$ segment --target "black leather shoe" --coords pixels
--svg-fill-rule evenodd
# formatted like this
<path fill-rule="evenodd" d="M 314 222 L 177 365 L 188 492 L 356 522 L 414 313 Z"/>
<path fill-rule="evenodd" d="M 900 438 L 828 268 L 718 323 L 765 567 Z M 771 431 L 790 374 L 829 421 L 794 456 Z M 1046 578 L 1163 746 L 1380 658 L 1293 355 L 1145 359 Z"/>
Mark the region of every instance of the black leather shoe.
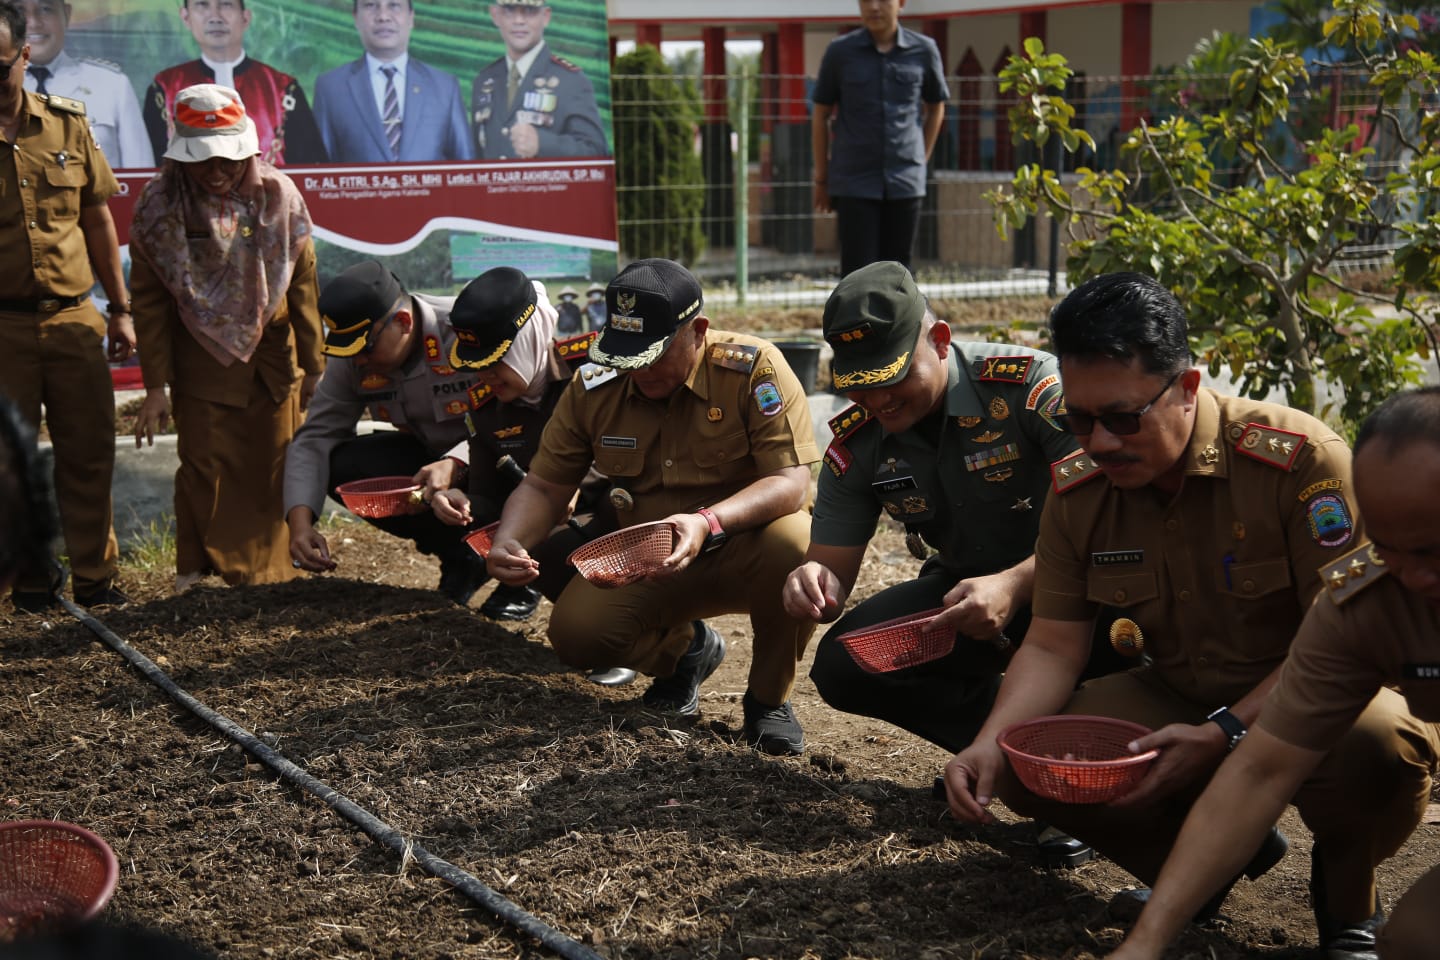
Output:
<path fill-rule="evenodd" d="M 1096 856 L 1093 848 L 1084 842 L 1066 834 L 1056 828 L 1037 822 L 1037 847 L 1040 857 L 1047 867 L 1075 868 L 1091 861 Z"/>
<path fill-rule="evenodd" d="M 118 607 L 123 606 L 131 602 L 131 598 L 115 585 L 112 581 L 92 590 L 83 592 L 76 590 L 74 598 L 77 604 L 86 608 L 99 607 Z"/>
<path fill-rule="evenodd" d="M 481 614 L 496 621 L 518 621 L 525 620 L 532 616 L 538 605 L 541 595 L 539 591 L 527 585 L 518 585 L 498 584 L 494 590 L 480 608 Z"/>
<path fill-rule="evenodd" d="M 743 734 L 746 742 L 762 752 L 774 755 L 800 755 L 804 748 L 803 731 L 789 702 L 773 707 L 762 704 L 747 690 L 742 699 L 742 709 L 744 717 Z"/>
<path fill-rule="evenodd" d="M 700 686 L 718 667 L 723 660 L 726 649 L 723 638 L 701 619 L 692 623 L 693 637 L 691 645 L 680 659 L 674 673 L 668 677 L 656 678 L 642 696 L 643 703 L 651 709 L 682 716 L 694 715 L 698 710 L 698 695 Z"/>
<path fill-rule="evenodd" d="M 592 670 L 587 676 L 588 682 L 607 687 L 616 687 L 625 685 L 633 682 L 637 674 L 633 669 L 622 667 L 612 667 L 614 668 Z"/>
<path fill-rule="evenodd" d="M 54 594 L 43 591 L 30 591 L 12 590 L 10 598 L 15 610 L 33 614 L 43 614 L 58 606 L 58 600 Z"/>
<path fill-rule="evenodd" d="M 1375 911 L 1367 920 L 1351 923 L 1335 921 L 1328 917 L 1318 845 L 1312 849 L 1311 874 L 1309 888 L 1319 936 L 1321 955 L 1327 960 L 1378 960 L 1378 934 L 1385 918 L 1383 910 L 1378 906 L 1378 897 Z"/>
<path fill-rule="evenodd" d="M 1203 923 L 1216 918 L 1231 888 L 1243 876 L 1253 880 L 1263 875 L 1280 861 L 1288 850 L 1288 840 L 1278 827 L 1272 827 L 1255 854 L 1238 875 L 1202 905 L 1193 918 L 1194 922 Z M 1131 922 L 1137 919 L 1150 897 L 1151 891 L 1148 886 L 1117 892 L 1108 904 L 1108 911 L 1111 917 L 1117 920 Z"/>
<path fill-rule="evenodd" d="M 437 590 L 458 605 L 465 607 L 478 589 L 488 580 L 485 564 L 469 547 L 461 544 L 458 549 L 441 558 L 441 573 Z"/>

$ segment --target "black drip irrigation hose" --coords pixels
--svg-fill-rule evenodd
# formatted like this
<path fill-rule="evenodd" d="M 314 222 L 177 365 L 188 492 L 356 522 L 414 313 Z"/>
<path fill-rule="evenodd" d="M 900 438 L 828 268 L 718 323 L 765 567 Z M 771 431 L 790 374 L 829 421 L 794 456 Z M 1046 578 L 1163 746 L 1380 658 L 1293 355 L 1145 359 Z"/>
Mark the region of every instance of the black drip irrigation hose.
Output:
<path fill-rule="evenodd" d="M 488 887 L 472 875 L 405 838 L 399 831 L 294 764 L 240 725 L 203 704 L 177 685 L 163 670 L 85 610 L 57 593 L 57 599 L 73 616 L 182 707 L 191 712 L 255 757 L 283 780 L 315 796 L 369 836 L 405 858 L 412 858 L 432 875 L 447 882 L 502 921 L 531 936 L 565 960 L 603 960 L 598 953 L 559 932 Z"/>

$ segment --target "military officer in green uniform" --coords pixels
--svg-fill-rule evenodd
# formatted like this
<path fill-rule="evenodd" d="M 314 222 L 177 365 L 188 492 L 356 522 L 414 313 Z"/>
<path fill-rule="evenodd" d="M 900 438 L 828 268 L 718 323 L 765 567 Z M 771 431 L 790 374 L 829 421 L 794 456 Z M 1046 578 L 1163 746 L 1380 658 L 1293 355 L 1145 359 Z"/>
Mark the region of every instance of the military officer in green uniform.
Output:
<path fill-rule="evenodd" d="M 1440 549 L 1440 525 L 1433 498 L 1440 485 L 1440 388 L 1431 387 L 1395 395 L 1369 416 L 1356 437 L 1354 474 L 1357 500 L 1372 543 L 1360 545 L 1321 571 L 1324 593 L 1305 617 L 1254 729 L 1227 759 L 1193 808 L 1156 884 L 1153 898 L 1113 960 L 1157 960 L 1198 906 L 1240 868 L 1233 852 L 1253 845 L 1296 793 L 1307 776 L 1366 711 L 1376 709 L 1425 719 L 1420 742 L 1395 741 L 1385 747 L 1400 762 L 1432 769 L 1440 752 Z M 1331 956 L 1418 960 L 1440 956 L 1440 926 L 1433 911 L 1440 900 L 1440 866 L 1407 892 L 1384 927 L 1370 869 L 1350 879 L 1363 892 L 1348 913 L 1334 913 L 1325 898 L 1312 891 L 1319 926 Z M 1430 796 L 1430 779 L 1419 779 L 1412 790 L 1380 809 L 1357 808 L 1356 815 L 1379 860 L 1395 852 L 1421 822 Z"/>
<path fill-rule="evenodd" d="M 824 699 L 834 708 L 886 720 L 952 751 L 970 742 L 988 712 L 1008 655 L 1009 640 L 1021 638 L 1029 618 L 1034 542 L 1050 481 L 1049 464 L 1076 451 L 1078 444 L 1052 417 L 1062 404 L 1058 368 L 1050 354 L 1014 345 L 952 341 L 949 326 L 936 320 L 906 267 L 884 260 L 859 269 L 842 280 L 828 300 L 822 318 L 824 336 L 833 349 L 833 386 L 855 403 L 831 421 L 833 440 L 824 455 L 806 562 L 791 573 L 785 587 L 786 609 L 798 618 L 830 623 L 844 610 L 881 509 L 905 527 L 907 544 L 922 563 L 918 576 L 865 599 L 831 626 L 818 646 L 810 675 Z M 896 650 L 885 664 L 857 660 L 838 638 L 863 626 L 943 607 L 933 629 L 960 640 L 949 653 L 924 663 L 922 650 Z"/>
<path fill-rule="evenodd" d="M 1284 406 L 1218 394 L 1200 386 L 1200 371 L 1192 365 L 1184 310 L 1171 292 L 1144 274 L 1118 273 L 1092 278 L 1068 295 L 1051 313 L 1050 328 L 1062 374 L 1066 411 L 1056 419 L 1080 438 L 1084 451 L 1056 464 L 1037 542 L 1032 624 L 1007 671 L 995 704 L 975 741 L 949 761 L 946 777 L 951 810 L 963 822 L 989 822 L 987 805 L 997 794 L 1016 812 L 1045 819 L 1094 847 L 1147 884 L 1154 880 L 1192 803 L 1258 715 L 1305 613 L 1323 587 L 1318 571 L 1350 548 L 1358 533 L 1349 451 L 1342 439 L 1315 418 Z M 1373 867 L 1388 838 L 1429 778 L 1422 726 L 1409 715 L 1372 702 L 1300 788 L 1293 801 L 1314 836 L 1315 893 L 1325 915 L 1346 924 L 1321 931 L 1322 947 L 1339 957 L 1348 925 L 1368 919 L 1373 903 Z M 1138 749 L 1159 748 L 1159 758 L 1132 792 L 1110 804 L 1072 805 L 1040 799 L 1011 777 L 996 736 L 1013 723 L 1058 713 L 1117 716 L 1156 731 L 1135 741 Z M 1110 632 L 1117 646 L 1145 653 L 1148 664 L 1073 687 L 1090 649 L 1092 624 L 1103 604 L 1119 610 Z M 1273 832 L 1255 849 L 1226 850 L 1247 876 L 1258 876 L 1284 855 L 1284 840 Z M 1199 911 L 1206 917 L 1220 910 L 1229 883 Z M 1120 895 L 1131 904 L 1149 899 L 1144 889 Z"/>
<path fill-rule="evenodd" d="M 472 88 L 472 116 L 477 158 L 489 159 L 601 156 L 610 154 L 590 81 L 576 64 L 549 51 L 543 36 L 552 12 L 547 0 L 505 0 L 491 5 L 491 17 L 505 42 L 505 54 L 479 73 Z"/>
<path fill-rule="evenodd" d="M 797 667 L 813 630 L 813 623 L 787 614 L 780 594 L 786 576 L 802 560 L 807 544 L 810 465 L 819 459 L 804 390 L 776 347 L 762 339 L 710 329 L 699 282 L 682 266 L 669 260 L 643 259 L 630 263 L 607 287 L 608 322 L 590 352 L 593 360 L 611 369 L 573 378 L 545 428 L 528 475 L 507 500 L 488 563 L 491 575 L 507 583 L 530 583 L 542 572 L 531 552 L 566 515 L 577 487 L 593 465 L 610 478 L 622 525 L 664 520 L 675 526 L 674 548 L 657 574 L 615 589 L 603 589 L 576 576 L 555 601 L 547 636 L 562 661 L 584 668 L 603 663 L 626 667 L 657 677 L 643 696 L 654 710 L 685 716 L 698 711 L 700 686 L 724 658 L 725 641 L 703 618 L 729 613 L 749 613 L 753 634 L 752 662 L 743 703 L 745 739 L 767 752 L 800 753 L 804 736 L 789 702 Z"/>

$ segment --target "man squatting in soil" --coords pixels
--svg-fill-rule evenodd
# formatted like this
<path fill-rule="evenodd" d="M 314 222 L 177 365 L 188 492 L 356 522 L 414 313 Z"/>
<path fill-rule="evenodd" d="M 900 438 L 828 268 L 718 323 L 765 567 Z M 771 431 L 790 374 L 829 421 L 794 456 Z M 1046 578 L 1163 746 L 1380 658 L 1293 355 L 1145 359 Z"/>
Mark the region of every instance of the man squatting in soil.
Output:
<path fill-rule="evenodd" d="M 899 262 L 881 260 L 843 278 L 826 303 L 822 318 L 824 336 L 833 349 L 833 386 L 854 403 L 830 422 L 833 440 L 824 455 L 805 563 L 792 571 L 785 584 L 785 609 L 799 619 L 829 623 L 839 616 L 854 585 L 881 508 L 906 528 L 906 544 L 923 564 L 916 578 L 883 590 L 844 614 L 819 641 L 810 675 L 823 699 L 836 709 L 886 720 L 954 753 L 973 739 L 992 704 L 1010 653 L 1010 638 L 1021 638 L 1028 624 L 1034 562 L 1032 550 L 1050 482 L 1049 465 L 1077 451 L 1078 442 L 1053 419 L 1062 402 L 1057 363 L 1051 354 L 1015 345 L 952 341 L 950 328 L 935 318 L 909 271 Z M 839 639 L 846 632 L 944 606 L 935 628 L 962 638 L 949 654 L 929 662 L 874 673 L 863 668 Z M 1089 859 L 1089 848 L 1050 829 L 1041 829 L 1041 856 L 1058 865 L 1077 865 Z M 1130 665 L 1101 637 L 1087 677 Z"/>
<path fill-rule="evenodd" d="M 1224 396 L 1200 386 L 1200 373 L 1191 363 L 1184 310 L 1171 292 L 1146 275 L 1119 272 L 1094 278 L 1074 290 L 1051 312 L 1050 325 L 1068 410 L 1056 418 L 1081 440 L 1084 451 L 1053 465 L 1054 488 L 1040 519 L 1031 625 L 1007 671 L 993 709 L 973 743 L 949 761 L 946 776 L 951 811 L 962 822 L 990 822 L 987 806 L 995 795 L 1022 815 L 1041 818 L 1089 843 L 1147 884 L 1154 881 L 1192 804 L 1258 715 L 1306 611 L 1324 587 L 1319 575 L 1358 534 L 1349 453 L 1343 440 L 1312 416 L 1280 405 Z M 1375 866 L 1401 846 L 1425 811 L 1440 740 L 1391 693 L 1372 698 L 1294 793 L 1293 801 L 1313 835 L 1312 888 L 1322 949 L 1331 960 L 1375 956 Z M 995 738 L 1015 722 L 1060 712 L 1125 718 L 1156 731 L 1136 741 L 1137 749 L 1160 748 L 1159 760 L 1133 792 L 1110 804 L 1073 805 L 1043 800 L 1013 778 Z M 1238 867 L 1195 915 L 1213 917 L 1239 873 L 1256 878 L 1285 855 L 1285 839 L 1267 823 L 1215 855 Z M 1111 635 L 1149 657 L 1144 666 L 1075 685 L 1090 652 L 1093 623 L 1103 603 L 1119 609 Z M 1112 906 L 1132 914 L 1151 892 L 1122 892 Z"/>
<path fill-rule="evenodd" d="M 1190 813 L 1134 930 L 1112 957 L 1116 960 L 1158 958 L 1186 921 L 1242 866 L 1243 850 L 1251 849 L 1312 772 L 1374 701 L 1400 711 L 1402 698 L 1413 715 L 1431 722 L 1423 727 L 1432 759 L 1439 748 L 1434 721 L 1440 721 L 1440 522 L 1434 509 L 1434 492 L 1440 488 L 1440 388 L 1432 387 L 1393 396 L 1365 420 L 1355 441 L 1354 491 L 1371 543 L 1359 546 L 1321 571 L 1324 594 L 1306 615 L 1255 726 L 1221 766 Z M 1403 897 L 1379 935 L 1379 955 L 1389 960 L 1431 960 L 1440 955 L 1440 928 L 1433 911 L 1440 898 L 1440 867 L 1435 867 Z M 1413 777 L 1418 793 L 1402 800 L 1423 810 L 1429 795 L 1428 782 Z M 1386 855 L 1403 842 L 1413 824 L 1407 818 L 1405 834 L 1392 836 L 1381 850 Z M 1363 928 L 1370 931 L 1382 918 L 1377 895 Z M 1348 954 L 1365 956 L 1369 938 L 1356 942 Z M 1344 915 L 1321 919 L 1322 928 L 1354 918 Z M 1325 904 L 1319 890 L 1311 890 L 1318 908 Z"/>
<path fill-rule="evenodd" d="M 788 615 L 780 591 L 787 573 L 802 561 L 807 539 L 810 465 L 819 459 L 804 390 L 776 347 L 763 339 L 709 329 L 699 282 L 683 266 L 668 260 L 643 259 L 627 265 L 606 288 L 609 318 L 590 354 L 596 362 L 614 368 L 612 373 L 573 379 L 545 428 L 528 476 L 507 500 L 488 563 L 491 574 L 503 582 L 522 585 L 537 578 L 540 566 L 531 553 L 565 517 L 573 495 L 592 464 L 611 479 L 613 499 L 625 524 L 665 520 L 675 526 L 674 548 L 656 575 L 613 589 L 603 589 L 576 576 L 555 601 L 547 636 L 562 661 L 584 668 L 600 662 L 627 667 L 656 677 L 642 698 L 650 708 L 683 716 L 697 712 L 700 686 L 724 658 L 725 642 L 702 618 L 741 611 L 750 614 L 754 640 L 748 686 L 743 699 L 745 739 L 767 753 L 800 753 L 803 733 L 787 699 L 814 623 Z"/>
<path fill-rule="evenodd" d="M 320 380 L 306 418 L 287 449 L 284 495 L 292 561 L 297 567 L 320 573 L 336 568 L 325 538 L 313 525 L 321 513 L 327 491 L 334 497 L 337 486 L 356 479 L 398 475 L 411 476 L 427 502 L 434 493 L 457 485 L 469 464 L 467 416 L 483 387 L 472 374 L 454 369 L 449 360 L 457 338 L 449 318 L 455 298 L 409 293 L 385 266 L 368 260 L 345 270 L 323 289 L 318 305 L 326 328 L 324 352 L 333 357 Z M 483 563 L 463 540 L 466 529 L 441 523 L 429 509 L 417 514 L 365 519 L 393 535 L 414 541 L 418 550 L 441 560 L 440 592 L 463 607 L 488 578 Z M 530 616 L 537 602 L 533 594 L 498 586 L 481 608 L 481 613 Z M 358 437 L 355 428 L 367 406 L 373 419 L 396 426 Z M 554 313 L 542 287 L 536 286 L 536 309 Z"/>

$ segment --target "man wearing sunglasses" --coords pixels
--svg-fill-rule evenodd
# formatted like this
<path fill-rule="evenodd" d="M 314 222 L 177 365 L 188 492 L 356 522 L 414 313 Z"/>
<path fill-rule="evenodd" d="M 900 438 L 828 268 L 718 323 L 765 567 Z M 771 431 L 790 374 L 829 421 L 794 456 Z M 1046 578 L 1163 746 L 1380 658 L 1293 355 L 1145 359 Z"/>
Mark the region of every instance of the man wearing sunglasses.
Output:
<path fill-rule="evenodd" d="M 286 454 L 285 501 L 292 561 L 300 568 L 322 573 L 336 568 L 325 538 L 314 526 L 326 499 L 342 483 L 371 477 L 406 476 L 421 486 L 421 496 L 427 503 L 436 492 L 462 486 L 469 459 L 468 413 L 488 392 L 472 371 L 456 370 L 449 361 L 457 336 L 449 318 L 455 298 L 410 293 L 384 265 L 367 260 L 344 271 L 323 288 L 318 305 L 327 331 L 323 351 L 331 357 L 307 413 Z M 488 578 L 483 561 L 462 541 L 467 529 L 441 523 L 430 509 L 411 515 L 366 519 L 390 534 L 414 541 L 420 552 L 438 556 L 442 568 L 438 590 L 463 607 Z M 357 424 L 368 407 L 371 419 L 395 427 L 357 435 Z M 536 284 L 537 309 L 554 312 L 541 285 Z"/>
<path fill-rule="evenodd" d="M 126 360 L 136 342 L 114 224 L 106 200 L 119 190 L 110 166 L 95 144 L 83 104 L 68 98 L 28 92 L 21 87 L 30 57 L 25 13 L 13 0 L 0 1 L 0 133 L 4 142 L 0 167 L 0 270 L 0 387 L 32 427 L 39 427 L 42 404 L 55 455 L 54 481 L 76 602 L 89 606 L 125 603 L 129 599 L 114 585 L 118 553 L 113 527 L 111 484 L 114 462 L 114 394 L 102 342 L 108 333 L 110 359 Z M 31 567 L 20 572 L 11 595 L 16 608 L 39 613 L 57 602 L 49 570 Z M 109 324 L 88 298 L 97 276 L 109 302 Z"/>
<path fill-rule="evenodd" d="M 1307 609 L 1327 584 L 1316 571 L 1348 550 L 1358 533 L 1348 447 L 1319 420 L 1288 407 L 1220 394 L 1200 386 L 1200 371 L 1192 366 L 1184 310 L 1170 291 L 1145 275 L 1118 272 L 1094 278 L 1073 291 L 1052 312 L 1050 327 L 1068 407 L 1056 419 L 1079 437 L 1083 451 L 1056 463 L 1037 542 L 1033 618 L 981 733 L 946 768 L 951 811 L 964 822 L 991 822 L 988 804 L 996 795 L 1018 813 L 1046 820 L 1094 846 L 1146 884 L 1154 881 L 1192 803 L 1256 718 Z M 1374 869 L 1397 822 L 1422 810 L 1429 786 L 1424 730 L 1405 709 L 1378 699 L 1334 746 L 1292 799 L 1315 836 L 1312 871 L 1322 947 L 1329 958 L 1374 957 Z M 1068 805 L 1040 799 L 1011 776 L 996 737 L 1012 723 L 1056 713 L 1099 715 L 1135 721 L 1154 731 L 1134 743 L 1135 752 L 1158 747 L 1161 756 L 1133 792 L 1108 805 Z M 1111 641 L 1147 658 L 1137 669 L 1074 685 L 1089 650 L 1091 624 L 1101 604 L 1120 609 Z M 1284 839 L 1273 829 L 1257 850 L 1229 851 L 1252 879 L 1271 867 L 1285 852 Z M 1128 915 L 1149 898 L 1144 888 L 1119 894 L 1113 908 Z M 1196 912 L 1202 919 L 1216 914 L 1238 874 Z"/>

